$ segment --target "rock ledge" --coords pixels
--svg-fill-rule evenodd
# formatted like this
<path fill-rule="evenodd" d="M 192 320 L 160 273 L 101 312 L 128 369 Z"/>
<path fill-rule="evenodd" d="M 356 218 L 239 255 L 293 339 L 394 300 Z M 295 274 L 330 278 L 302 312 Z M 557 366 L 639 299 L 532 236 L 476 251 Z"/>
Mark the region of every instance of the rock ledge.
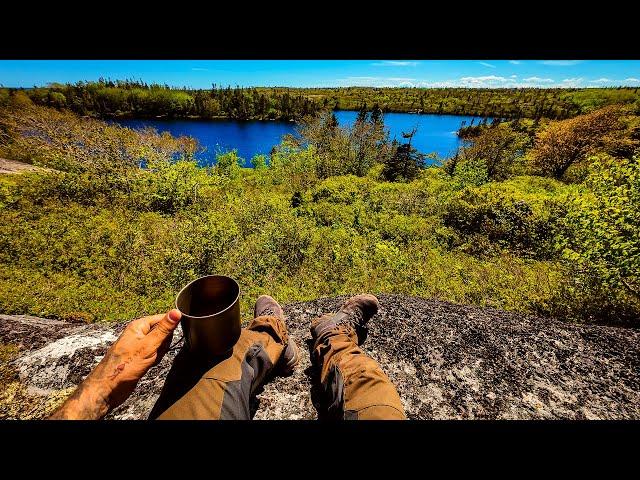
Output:
<path fill-rule="evenodd" d="M 369 337 L 364 347 L 381 365 L 397 387 L 409 417 L 413 419 L 535 419 L 640 419 L 640 332 L 634 329 L 570 324 L 555 320 L 521 315 L 492 309 L 458 305 L 422 298 L 380 294 L 381 310 L 371 321 Z M 19 355 L 9 364 L 35 400 L 77 385 L 98 361 L 126 323 L 84 325 L 26 316 L 0 315 L 0 343 L 19 346 Z M 311 319 L 323 313 L 336 310 L 346 296 L 287 304 L 285 308 L 289 329 L 305 352 L 301 364 L 292 376 L 272 380 L 258 397 L 255 419 L 313 419 L 318 417 L 311 394 L 312 380 L 307 344 L 310 339 L 308 326 Z M 108 417 L 116 419 L 140 419 L 146 417 L 158 395 L 177 348 L 173 348 L 162 361 L 143 378 L 133 396 Z M 176 345 L 181 335 L 179 329 L 173 338 Z"/>

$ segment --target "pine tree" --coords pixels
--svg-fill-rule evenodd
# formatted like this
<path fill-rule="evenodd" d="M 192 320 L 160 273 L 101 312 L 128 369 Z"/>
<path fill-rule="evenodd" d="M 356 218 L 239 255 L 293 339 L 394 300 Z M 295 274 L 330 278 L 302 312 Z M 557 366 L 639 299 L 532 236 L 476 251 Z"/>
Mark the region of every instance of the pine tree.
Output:
<path fill-rule="evenodd" d="M 363 103 L 360 108 L 356 119 L 356 123 L 364 123 L 367 121 L 368 115 L 366 104 L 367 103 Z"/>
<path fill-rule="evenodd" d="M 334 130 L 339 126 L 337 118 L 334 112 L 331 112 L 331 114 L 329 117 L 327 125 L 330 129 Z"/>
<path fill-rule="evenodd" d="M 424 155 L 419 153 L 412 147 L 410 143 L 406 143 L 398 146 L 393 156 L 385 162 L 382 173 L 383 177 L 389 181 L 410 181 L 417 177 L 424 165 Z"/>
<path fill-rule="evenodd" d="M 372 124 L 376 124 L 382 121 L 383 117 L 383 113 L 381 109 L 378 104 L 379 103 L 375 103 L 373 106 L 370 117 L 370 120 Z"/>

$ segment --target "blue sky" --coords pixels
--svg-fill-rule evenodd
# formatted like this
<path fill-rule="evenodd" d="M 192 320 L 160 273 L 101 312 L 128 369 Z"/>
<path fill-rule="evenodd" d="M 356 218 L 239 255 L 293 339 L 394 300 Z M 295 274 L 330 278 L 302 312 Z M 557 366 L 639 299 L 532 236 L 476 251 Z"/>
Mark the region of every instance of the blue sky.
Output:
<path fill-rule="evenodd" d="M 147 60 L 0 60 L 0 85 L 7 87 L 22 87 L 41 86 L 53 82 L 75 82 L 81 80 L 96 80 L 100 77 L 116 79 L 132 78 L 141 79 L 149 83 L 155 82 L 197 88 L 209 88 L 213 82 L 219 85 L 318 87 L 341 86 L 408 86 L 429 87 L 452 86 L 483 87 L 553 87 L 640 86 L 640 61 L 630 60 L 391 60 Z"/>

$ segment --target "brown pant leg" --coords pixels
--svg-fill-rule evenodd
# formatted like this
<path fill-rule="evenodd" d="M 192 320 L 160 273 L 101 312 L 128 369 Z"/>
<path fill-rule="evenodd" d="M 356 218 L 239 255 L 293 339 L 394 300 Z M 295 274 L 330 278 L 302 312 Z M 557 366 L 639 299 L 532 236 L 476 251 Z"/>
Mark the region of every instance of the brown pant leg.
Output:
<path fill-rule="evenodd" d="M 320 379 L 326 398 L 329 417 L 345 419 L 406 419 L 399 395 L 391 382 L 381 369 L 378 363 L 361 350 L 357 344 L 357 335 L 351 326 L 340 325 L 335 328 L 320 335 L 315 342 L 313 354 L 315 363 L 320 367 Z"/>
<path fill-rule="evenodd" d="M 285 324 L 281 319 L 271 316 L 264 316 L 254 319 L 248 328 L 242 330 L 240 337 L 230 354 L 223 358 L 216 358 L 205 364 L 197 360 L 184 349 L 178 354 L 164 384 L 162 391 L 149 417 L 153 419 L 206 419 L 210 420 L 225 419 L 247 420 L 251 418 L 250 407 L 250 399 L 261 386 L 267 376 L 278 362 L 288 339 L 288 335 Z"/>

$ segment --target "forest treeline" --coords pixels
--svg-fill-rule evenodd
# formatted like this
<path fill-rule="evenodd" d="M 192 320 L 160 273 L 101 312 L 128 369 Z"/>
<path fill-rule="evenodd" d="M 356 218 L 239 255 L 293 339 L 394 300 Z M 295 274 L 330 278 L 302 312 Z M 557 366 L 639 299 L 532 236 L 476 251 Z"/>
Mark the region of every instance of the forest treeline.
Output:
<path fill-rule="evenodd" d="M 78 114 L 104 118 L 115 117 L 142 118 L 160 117 L 175 118 L 197 118 L 208 119 L 221 118 L 271 120 L 293 120 L 315 114 L 318 110 L 316 103 L 301 93 L 291 92 L 260 91 L 254 88 L 237 88 L 213 86 L 207 90 L 180 89 L 158 84 L 149 84 L 134 80 L 114 81 L 102 79 L 96 82 L 80 82 L 73 84 L 55 84 L 48 87 L 27 89 L 23 90 L 35 104 L 62 109 L 69 109 Z M 12 89 L 0 90 L 0 103 L 17 91 Z"/>
<path fill-rule="evenodd" d="M 212 89 L 199 89 L 179 88 L 133 80 L 100 80 L 96 82 L 80 82 L 73 84 L 52 84 L 47 87 L 36 87 L 23 90 L 35 104 L 44 106 L 69 109 L 79 114 L 100 117 L 125 117 L 136 118 L 155 117 L 212 119 L 217 118 L 272 120 L 298 120 L 325 110 L 359 110 L 377 105 L 385 112 L 405 112 L 465 115 L 512 119 L 519 118 L 538 119 L 542 118 L 565 119 L 611 104 L 640 104 L 639 88 L 586 88 L 582 89 L 514 88 L 479 89 L 469 88 L 384 88 L 362 87 L 326 88 L 289 88 L 267 87 L 246 88 L 212 85 Z M 0 88 L 0 102 L 18 90 Z"/>
<path fill-rule="evenodd" d="M 349 87 L 339 88 L 295 89 L 318 102 L 325 108 L 348 110 L 359 110 L 363 104 L 370 106 L 377 104 L 386 112 L 409 112 L 441 114 L 469 115 L 482 117 L 517 118 L 541 118 L 560 119 L 569 118 L 611 104 L 640 104 L 640 92 L 638 88 L 594 88 L 572 89 L 537 88 L 396 88 Z M 277 93 L 288 89 L 271 89 Z"/>

